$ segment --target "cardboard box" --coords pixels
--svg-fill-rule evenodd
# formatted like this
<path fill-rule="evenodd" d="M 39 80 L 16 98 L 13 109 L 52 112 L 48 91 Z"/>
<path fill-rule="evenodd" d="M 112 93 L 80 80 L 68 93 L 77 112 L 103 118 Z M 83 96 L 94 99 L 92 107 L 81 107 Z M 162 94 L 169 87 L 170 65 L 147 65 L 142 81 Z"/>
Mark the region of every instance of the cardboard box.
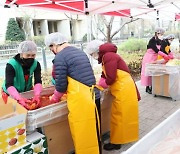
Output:
<path fill-rule="evenodd" d="M 54 124 L 48 125 L 43 127 L 44 133 L 47 138 L 48 146 L 50 154 L 57 154 L 57 150 L 59 154 L 67 154 L 73 150 L 74 148 L 74 147 L 70 130 L 69 126 L 68 117 L 68 113 L 65 114 L 58 118 L 58 122 L 56 124 L 56 120 L 54 120 Z M 110 118 L 111 108 L 111 104 L 113 97 L 110 93 L 111 92 L 103 92 L 103 94 L 101 102 L 101 114 L 102 120 L 101 122 L 102 134 L 106 133 L 110 131 Z"/>
<path fill-rule="evenodd" d="M 169 90 L 169 74 L 164 74 L 166 75 L 156 76 L 152 76 L 152 94 L 162 96 L 170 97 Z"/>
<path fill-rule="evenodd" d="M 25 109 L 14 100 L 9 97 L 8 100 L 7 104 L 4 104 L 4 102 L 1 97 L 0 100 L 0 153 L 4 153 L 9 151 L 20 146 L 24 145 L 26 142 L 26 128 L 25 124 L 27 112 Z"/>
<path fill-rule="evenodd" d="M 10 152 L 7 153 L 9 154 L 41 154 L 39 153 L 44 154 L 48 154 L 48 150 L 47 141 L 45 136 L 37 132 L 35 132 L 27 136 L 27 141 L 28 141 L 26 145 L 14 150 Z"/>
<path fill-rule="evenodd" d="M 102 97 L 103 99 L 101 101 L 101 123 L 102 135 L 110 131 L 110 124 L 111 112 L 111 108 L 113 97 L 109 91 L 105 91 L 107 92 L 104 92 L 104 96 Z"/>

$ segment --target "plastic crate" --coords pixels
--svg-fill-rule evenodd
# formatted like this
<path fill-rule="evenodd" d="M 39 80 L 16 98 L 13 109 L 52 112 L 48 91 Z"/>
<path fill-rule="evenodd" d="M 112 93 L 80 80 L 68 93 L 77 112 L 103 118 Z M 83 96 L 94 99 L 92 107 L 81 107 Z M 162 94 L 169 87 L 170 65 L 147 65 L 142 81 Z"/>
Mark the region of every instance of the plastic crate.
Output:
<path fill-rule="evenodd" d="M 27 113 L 27 121 L 26 123 L 27 131 L 32 132 L 30 131 L 34 131 L 37 128 L 51 124 L 57 122 L 58 122 L 62 119 L 59 117 L 61 117 L 68 114 L 68 111 L 66 101 L 63 101 L 65 102 L 50 105 L 34 110 L 29 110 Z M 53 94 L 55 88 L 53 87 L 55 86 L 51 86 L 51 87 L 44 88 L 42 92 L 41 93 L 42 97 L 44 95 L 49 95 Z M 33 91 L 29 91 L 27 92 L 21 93 L 22 96 L 29 99 L 33 97 Z"/>

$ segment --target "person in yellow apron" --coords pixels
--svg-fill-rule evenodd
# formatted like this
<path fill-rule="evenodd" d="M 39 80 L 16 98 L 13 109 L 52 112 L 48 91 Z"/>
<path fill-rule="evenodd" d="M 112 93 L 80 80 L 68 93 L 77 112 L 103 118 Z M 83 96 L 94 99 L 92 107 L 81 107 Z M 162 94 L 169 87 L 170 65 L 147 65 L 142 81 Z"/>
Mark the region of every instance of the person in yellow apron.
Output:
<path fill-rule="evenodd" d="M 53 95 L 51 99 L 51 103 L 57 103 L 66 91 L 67 93 L 67 105 L 69 112 L 68 119 L 71 133 L 74 144 L 76 154 L 100 154 L 101 152 L 100 135 L 98 119 L 98 115 L 96 111 L 95 99 L 100 99 L 100 95 L 98 90 L 94 88 L 95 83 L 95 79 L 91 65 L 87 56 L 84 52 L 79 49 L 68 44 L 68 40 L 61 33 L 57 32 L 49 34 L 45 38 L 45 44 L 50 47 L 51 52 L 56 53 L 54 62 L 55 72 L 55 90 Z"/>
<path fill-rule="evenodd" d="M 139 125 L 138 118 L 138 94 L 139 94 L 135 84 L 129 72 L 129 70 L 126 64 L 122 58 L 117 54 L 116 55 L 117 49 L 117 47 L 113 44 L 109 43 L 105 43 L 99 47 L 98 59 L 99 63 L 102 63 L 103 74 L 98 84 L 98 86 L 105 88 L 109 87 L 111 93 L 114 97 L 112 104 L 111 111 L 110 135 L 110 143 L 104 145 L 104 149 L 107 150 L 116 150 L 121 148 L 121 144 L 123 144 L 131 142 L 138 140 L 138 129 Z"/>
<path fill-rule="evenodd" d="M 163 59 L 163 58 L 168 56 L 167 62 L 169 59 L 173 59 L 174 58 L 173 54 L 170 49 L 170 46 L 175 37 L 175 35 L 173 34 L 169 34 L 169 35 L 165 37 L 166 38 L 162 40 L 161 45 L 160 51 L 163 53 L 159 54 L 157 59 L 159 59 L 157 60 Z"/>

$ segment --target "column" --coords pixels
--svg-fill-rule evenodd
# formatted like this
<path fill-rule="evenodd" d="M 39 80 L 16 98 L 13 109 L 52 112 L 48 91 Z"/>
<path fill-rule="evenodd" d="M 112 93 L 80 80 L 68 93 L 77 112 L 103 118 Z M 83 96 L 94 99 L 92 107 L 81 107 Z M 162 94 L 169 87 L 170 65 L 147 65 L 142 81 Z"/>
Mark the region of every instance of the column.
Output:
<path fill-rule="evenodd" d="M 47 20 L 41 20 L 40 24 L 41 28 L 41 35 L 45 35 L 49 34 L 48 25 L 48 24 Z"/>
<path fill-rule="evenodd" d="M 60 20 L 62 21 L 57 21 L 57 31 L 61 33 L 67 37 L 69 39 L 71 39 L 70 28 L 70 24 L 69 20 Z"/>
<path fill-rule="evenodd" d="M 30 37 L 34 37 L 34 30 L 33 23 L 33 19 L 30 19 L 29 23 L 30 31 Z"/>

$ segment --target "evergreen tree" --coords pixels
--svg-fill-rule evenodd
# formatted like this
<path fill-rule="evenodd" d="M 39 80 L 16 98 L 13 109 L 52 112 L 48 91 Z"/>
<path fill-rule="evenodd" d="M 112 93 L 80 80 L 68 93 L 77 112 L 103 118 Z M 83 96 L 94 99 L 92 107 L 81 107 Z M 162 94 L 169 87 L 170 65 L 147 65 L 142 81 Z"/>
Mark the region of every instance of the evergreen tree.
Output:
<path fill-rule="evenodd" d="M 25 35 L 24 33 L 20 28 L 17 22 L 14 18 L 10 18 L 8 22 L 8 24 L 6 34 L 6 40 L 15 41 L 21 41 L 25 40 Z"/>

